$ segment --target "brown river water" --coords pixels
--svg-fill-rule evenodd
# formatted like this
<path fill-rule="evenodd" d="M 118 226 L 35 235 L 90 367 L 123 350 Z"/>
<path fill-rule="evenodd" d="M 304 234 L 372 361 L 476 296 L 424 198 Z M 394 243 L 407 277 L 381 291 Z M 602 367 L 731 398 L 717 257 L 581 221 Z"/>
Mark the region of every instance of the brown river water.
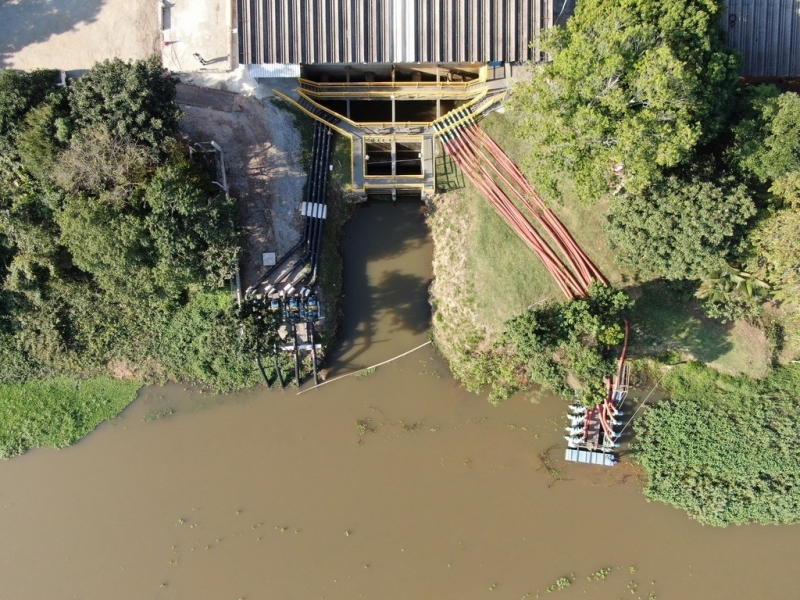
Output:
<path fill-rule="evenodd" d="M 799 598 L 800 530 L 796 526 L 705 528 L 669 506 L 644 501 L 634 469 L 624 466 L 611 469 L 563 463 L 564 401 L 545 397 L 536 402 L 521 394 L 498 408 L 459 387 L 429 345 L 364 377 L 349 377 L 306 393 L 260 389 L 219 397 L 175 385 L 147 388 L 119 418 L 110 421 L 73 447 L 61 450 L 39 449 L 0 464 L 0 600 L 100 599 L 401 599 L 642 598 L 675 599 Z M 410 204 L 364 206 L 348 226 L 344 242 L 347 316 L 331 376 L 387 359 L 426 341 L 431 247 L 418 206 Z M 543 467 L 540 455 L 555 445 L 550 455 L 563 480 L 556 481 Z M 545 590 L 562 575 L 574 578 L 571 587 L 548 594 Z M 605 580 L 588 580 L 587 575 L 604 567 L 614 567 Z M 167 407 L 175 413 L 154 421 L 145 418 Z"/>

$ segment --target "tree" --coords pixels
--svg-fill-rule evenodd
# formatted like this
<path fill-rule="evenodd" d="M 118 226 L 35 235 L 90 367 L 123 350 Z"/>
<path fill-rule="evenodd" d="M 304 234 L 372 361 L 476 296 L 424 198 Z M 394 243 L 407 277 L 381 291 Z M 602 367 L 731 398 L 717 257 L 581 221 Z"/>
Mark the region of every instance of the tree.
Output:
<path fill-rule="evenodd" d="M 163 266 L 167 270 L 166 277 L 175 278 L 177 273 L 185 273 L 186 281 L 203 282 L 216 287 L 232 275 L 238 252 L 234 227 L 236 213 L 234 202 L 209 182 L 208 176 L 202 173 L 196 163 L 192 163 L 181 148 L 174 148 L 170 160 L 158 168 L 146 188 L 143 198 L 149 213 L 145 219 L 146 224 Z"/>
<path fill-rule="evenodd" d="M 753 252 L 758 264 L 757 274 L 772 286 L 774 297 L 790 306 L 792 311 L 800 310 L 800 208 L 788 208 L 778 210 L 758 224 L 750 236 L 750 240 L 754 247 Z"/>
<path fill-rule="evenodd" d="M 594 282 L 590 288 L 586 298 L 580 298 L 559 304 L 551 303 L 530 309 L 507 322 L 500 355 L 513 356 L 515 361 L 504 361 L 506 374 L 495 380 L 500 381 L 502 390 L 513 391 L 523 385 L 508 385 L 508 380 L 533 381 L 569 398 L 579 391 L 582 403 L 591 408 L 605 398 L 604 378 L 615 375 L 616 361 L 615 348 L 623 342 L 622 317 L 634 304 L 625 292 Z M 567 382 L 571 380 L 579 382 L 577 391 Z"/>
<path fill-rule="evenodd" d="M 663 384 L 670 396 L 669 400 L 647 408 L 635 425 L 637 440 L 634 450 L 636 460 L 642 465 L 647 477 L 644 493 L 650 499 L 665 502 L 688 512 L 689 516 L 703 523 L 718 526 L 755 522 L 766 524 L 800 522 L 800 455 L 797 451 L 797 432 L 800 427 L 800 368 L 795 365 L 777 368 L 764 380 L 756 381 L 745 376 L 729 377 L 697 364 L 675 366 L 664 378 Z"/>
<path fill-rule="evenodd" d="M 751 175 L 764 184 L 777 184 L 777 191 L 789 186 L 789 178 L 794 182 L 795 193 L 800 175 L 800 97 L 797 93 L 788 92 L 781 94 L 772 86 L 756 86 L 749 90 L 744 102 L 746 107 L 746 115 L 734 128 L 735 141 L 730 153 L 733 162 L 745 173 Z"/>
<path fill-rule="evenodd" d="M 713 318 L 719 318 L 735 321 L 743 318 L 752 317 L 758 314 L 760 306 L 759 300 L 769 288 L 768 284 L 745 271 L 734 268 L 726 262 L 722 262 L 719 268 L 699 274 L 700 286 L 695 294 L 698 299 L 703 300 L 704 309 L 707 315 Z"/>
<path fill-rule="evenodd" d="M 535 178 L 548 195 L 559 195 L 559 180 L 566 175 L 575 182 L 579 195 L 588 202 L 621 185 L 632 192 L 639 192 L 658 179 L 662 170 L 690 161 L 699 146 L 715 138 L 724 128 L 738 77 L 739 57 L 725 45 L 718 23 L 721 7 L 719 1 L 669 0 L 585 0 L 578 3 L 575 13 L 564 28 L 555 27 L 541 40 L 552 61 L 535 67 L 531 81 L 516 86 L 510 106 L 520 114 L 520 135 L 531 142 L 532 151 L 529 162 Z"/>
<path fill-rule="evenodd" d="M 136 143 L 159 147 L 165 139 L 176 132 L 181 113 L 175 102 L 175 80 L 165 72 L 158 57 L 154 55 L 147 59 L 125 63 L 117 58 L 99 63 L 70 87 L 71 112 L 77 128 L 81 130 L 104 126 L 114 135 L 129 139 Z"/>
<path fill-rule="evenodd" d="M 11 148 L 14 134 L 28 111 L 45 100 L 48 95 L 56 91 L 55 83 L 58 75 L 58 71 L 52 70 L 37 70 L 30 73 L 12 69 L 0 70 L 0 149 L 7 151 Z"/>
<path fill-rule="evenodd" d="M 687 178 L 673 174 L 643 192 L 622 194 L 613 199 L 607 226 L 610 243 L 619 250 L 619 263 L 645 273 L 662 276 L 668 279 L 692 279 L 702 273 L 718 269 L 744 226 L 755 213 L 755 208 L 746 188 L 731 177 L 721 177 L 717 183 L 710 182 L 703 173 L 695 172 Z"/>
<path fill-rule="evenodd" d="M 156 160 L 152 150 L 136 144 L 132 140 L 113 133 L 104 124 L 96 127 L 81 131 L 71 139 L 69 147 L 60 154 L 54 168 L 53 179 L 59 187 L 70 193 L 85 192 L 92 194 L 111 193 L 118 203 L 126 203 L 133 190 L 145 182 L 155 166 Z"/>

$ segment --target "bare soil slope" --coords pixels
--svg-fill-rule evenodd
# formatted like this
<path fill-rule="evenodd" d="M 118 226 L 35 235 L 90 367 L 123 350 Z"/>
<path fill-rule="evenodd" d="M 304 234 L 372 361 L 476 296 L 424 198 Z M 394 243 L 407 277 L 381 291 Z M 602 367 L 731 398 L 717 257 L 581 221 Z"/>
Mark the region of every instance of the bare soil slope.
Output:
<path fill-rule="evenodd" d="M 194 106 L 181 106 L 185 114 L 180 127 L 193 141 L 215 141 L 223 148 L 231 193 L 240 200 L 240 225 L 245 232 L 244 253 L 241 262 L 242 284 L 245 288 L 255 282 L 263 271 L 262 252 L 275 251 L 279 255 L 287 250 L 298 240 L 301 221 L 299 210 L 306 174 L 301 164 L 301 144 L 298 132 L 295 128 L 293 115 L 277 107 L 269 100 L 261 100 L 251 97 L 237 96 L 233 113 Z"/>

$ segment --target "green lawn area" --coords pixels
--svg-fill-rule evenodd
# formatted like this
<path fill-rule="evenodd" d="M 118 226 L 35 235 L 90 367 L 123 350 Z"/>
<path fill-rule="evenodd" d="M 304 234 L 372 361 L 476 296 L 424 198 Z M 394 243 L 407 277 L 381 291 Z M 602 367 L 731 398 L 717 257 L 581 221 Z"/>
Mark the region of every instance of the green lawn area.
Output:
<path fill-rule="evenodd" d="M 555 281 L 528 245 L 515 233 L 482 195 L 471 184 L 464 194 L 464 204 L 475 224 L 472 235 L 465 240 L 466 262 L 470 277 L 474 278 L 474 299 L 476 311 L 487 321 L 490 328 L 498 330 L 502 328 L 503 322 L 525 310 L 530 305 L 544 300 L 553 299 L 561 300 L 563 296 Z"/>
<path fill-rule="evenodd" d="M 466 328 L 472 331 L 499 332 L 504 321 L 538 302 L 548 299 L 562 300 L 563 296 L 552 278 L 529 247 L 516 235 L 482 195 L 464 176 L 446 154 L 436 159 L 437 187 L 447 192 L 442 214 L 433 218 L 431 225 L 437 245 L 435 265 L 439 281 L 434 285 L 433 294 L 441 310 L 433 329 L 446 355 L 465 345 L 456 330 Z M 576 200 L 565 181 L 562 203 L 550 206 L 613 285 L 627 288 L 637 302 L 633 314 L 633 350 L 641 356 L 673 351 L 705 363 L 727 374 L 745 374 L 760 378 L 768 372 L 768 348 L 763 333 L 748 323 L 726 324 L 706 318 L 690 294 L 677 294 L 660 281 L 638 282 L 615 264 L 615 252 L 609 248 L 603 224 L 609 207 L 607 200 L 589 207 Z M 524 171 L 524 157 L 529 147 L 515 137 L 513 115 L 494 112 L 480 124 Z M 452 222 L 446 227 L 436 219 L 448 219 Z M 452 279 L 458 282 L 449 286 L 441 279 Z"/>
<path fill-rule="evenodd" d="M 758 328 L 745 322 L 733 323 L 724 323 L 705 317 L 697 304 L 692 298 L 673 290 L 663 282 L 653 281 L 629 288 L 629 292 L 636 300 L 632 321 L 635 329 L 632 348 L 636 354 L 642 355 L 675 351 L 684 356 L 706 364 L 728 375 L 743 374 L 758 378 L 766 375 L 769 369 L 769 348 L 765 336 Z"/>
<path fill-rule="evenodd" d="M 25 383 L 0 385 L 0 458 L 7 458 L 21 454 L 30 448 L 46 446 L 60 448 L 73 444 L 96 428 L 103 421 L 116 416 L 135 399 L 142 382 L 99 377 L 83 380 L 68 378 L 58 378 L 47 380 L 32 380 Z"/>

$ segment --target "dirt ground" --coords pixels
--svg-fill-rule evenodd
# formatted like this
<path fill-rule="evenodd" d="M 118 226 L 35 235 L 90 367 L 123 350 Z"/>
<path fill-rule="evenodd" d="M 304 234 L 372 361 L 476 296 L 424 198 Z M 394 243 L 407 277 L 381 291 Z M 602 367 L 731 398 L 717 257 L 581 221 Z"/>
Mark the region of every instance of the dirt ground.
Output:
<path fill-rule="evenodd" d="M 125 59 L 144 58 L 160 51 L 161 33 L 159 27 L 157 0 L 3 0 L 0 4 L 0 68 L 34 69 L 39 68 L 55 68 L 73 72 L 89 69 L 95 62 L 114 57 Z"/>
<path fill-rule="evenodd" d="M 264 271 L 262 252 L 275 251 L 279 257 L 299 240 L 302 219 L 299 210 L 306 174 L 301 164 L 301 142 L 291 114 L 278 108 L 267 98 L 236 96 L 236 107 L 233 113 L 193 106 L 182 106 L 185 114 L 180 126 L 182 131 L 196 141 L 215 141 L 223 148 L 231 193 L 240 200 L 240 223 L 245 235 L 244 252 L 240 262 L 243 288 L 252 285 Z"/>

